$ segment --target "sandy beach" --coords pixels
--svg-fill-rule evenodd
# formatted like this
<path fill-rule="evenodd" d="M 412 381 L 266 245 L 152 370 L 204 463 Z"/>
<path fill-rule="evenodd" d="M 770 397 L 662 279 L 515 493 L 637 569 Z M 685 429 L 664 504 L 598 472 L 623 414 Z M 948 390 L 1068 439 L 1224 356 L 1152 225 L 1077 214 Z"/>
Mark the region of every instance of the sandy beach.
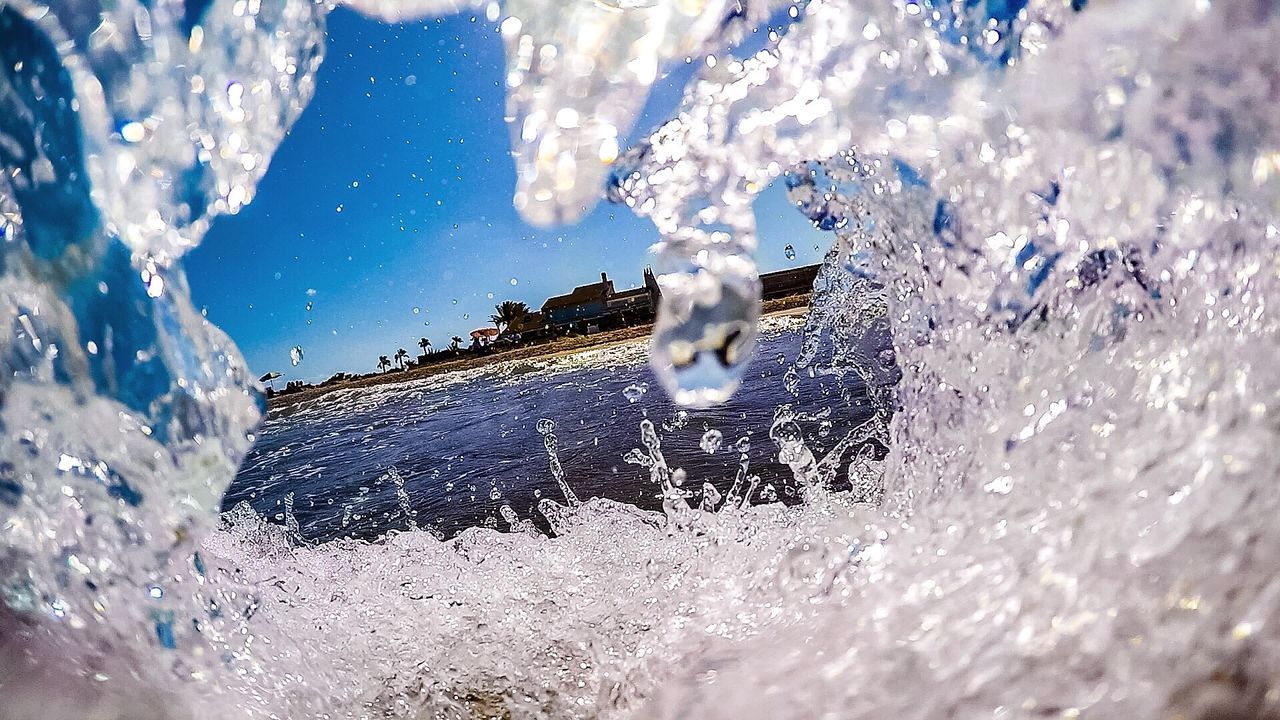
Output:
<path fill-rule="evenodd" d="M 561 338 L 554 341 L 499 351 L 489 355 L 464 357 L 400 371 L 390 371 L 324 386 L 309 387 L 299 391 L 276 395 L 268 400 L 268 408 L 273 411 L 317 398 L 336 390 L 372 387 L 389 383 L 401 382 L 472 369 L 507 361 L 530 359 L 547 359 L 634 341 L 648 336 L 652 329 L 652 323 L 582 336 Z M 810 296 L 806 294 L 766 301 L 762 310 L 765 316 L 777 316 L 802 313 L 807 310 Z"/>

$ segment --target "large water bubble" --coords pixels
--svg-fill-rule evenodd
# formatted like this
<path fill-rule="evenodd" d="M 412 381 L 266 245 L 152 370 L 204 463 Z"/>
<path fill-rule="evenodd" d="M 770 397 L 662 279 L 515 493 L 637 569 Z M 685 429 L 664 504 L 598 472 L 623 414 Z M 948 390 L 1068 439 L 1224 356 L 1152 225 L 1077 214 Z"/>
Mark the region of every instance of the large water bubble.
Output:
<path fill-rule="evenodd" d="M 703 407 L 724 402 L 737 388 L 754 353 L 757 322 L 760 314 L 759 279 L 751 273 L 736 273 L 727 279 L 711 273 L 697 272 L 663 275 L 663 304 L 653 331 L 652 366 L 671 397 L 680 404 L 695 407 Z"/>

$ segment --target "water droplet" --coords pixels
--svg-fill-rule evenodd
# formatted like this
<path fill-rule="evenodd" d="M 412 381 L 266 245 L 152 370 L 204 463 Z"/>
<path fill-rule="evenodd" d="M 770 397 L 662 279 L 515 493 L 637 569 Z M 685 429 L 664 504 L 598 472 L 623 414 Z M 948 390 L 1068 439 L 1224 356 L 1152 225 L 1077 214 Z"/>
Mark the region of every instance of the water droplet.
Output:
<path fill-rule="evenodd" d="M 501 499 L 502 495 L 500 491 L 497 487 L 493 487 L 490 492 L 489 495 L 490 500 L 497 501 Z"/>
<path fill-rule="evenodd" d="M 755 348 L 760 310 L 760 284 L 753 265 L 747 260 L 728 268 L 711 272 L 703 268 L 663 275 L 661 306 L 654 329 L 650 364 L 670 397 L 678 404 L 693 407 L 708 407 L 726 401 L 739 386 Z"/>
<path fill-rule="evenodd" d="M 784 254 L 788 260 L 794 260 L 796 256 L 796 253 L 794 248 L 791 244 L 787 244 L 784 249 Z"/>
<path fill-rule="evenodd" d="M 689 418 L 689 413 L 685 410 L 678 410 L 671 420 L 664 422 L 662 426 L 665 431 L 670 432 L 682 429 L 687 425 Z"/>
<path fill-rule="evenodd" d="M 640 383 L 627 386 L 623 391 L 624 395 L 630 403 L 635 403 L 642 399 L 648 389 L 647 383 Z"/>
<path fill-rule="evenodd" d="M 714 454 L 720 450 L 723 444 L 723 435 L 721 431 L 714 429 L 709 429 L 702 436 L 699 446 L 706 454 Z"/>
<path fill-rule="evenodd" d="M 303 348 L 299 345 L 294 345 L 290 351 L 290 358 L 293 366 L 298 366 L 303 359 L 304 353 Z"/>
<path fill-rule="evenodd" d="M 703 497 L 701 505 L 701 509 L 707 512 L 714 511 L 724 497 L 711 483 L 707 482 L 702 486 Z"/>
<path fill-rule="evenodd" d="M 145 126 L 141 123 L 135 121 L 124 124 L 120 129 L 121 138 L 130 143 L 136 143 L 140 142 L 145 138 L 146 132 Z"/>
<path fill-rule="evenodd" d="M 784 389 L 793 396 L 797 396 L 799 391 L 799 373 L 793 365 L 784 372 L 783 383 Z"/>
<path fill-rule="evenodd" d="M 420 314 L 421 310 L 419 306 L 414 306 L 412 309 L 413 314 L 418 315 L 416 314 Z"/>
<path fill-rule="evenodd" d="M 512 279 L 511 277 L 510 284 L 515 287 L 518 283 L 518 282 L 517 278 L 513 277 Z"/>

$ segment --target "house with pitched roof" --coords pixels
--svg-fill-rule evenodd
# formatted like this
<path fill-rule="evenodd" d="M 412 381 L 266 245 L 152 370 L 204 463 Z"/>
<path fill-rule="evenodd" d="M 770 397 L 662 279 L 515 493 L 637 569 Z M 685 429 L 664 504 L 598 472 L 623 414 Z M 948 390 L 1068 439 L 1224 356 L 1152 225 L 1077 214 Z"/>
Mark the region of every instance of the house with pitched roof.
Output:
<path fill-rule="evenodd" d="M 545 321 L 554 326 L 570 326 L 575 323 L 593 320 L 607 313 L 608 301 L 615 293 L 614 285 L 605 272 L 601 272 L 599 282 L 575 287 L 572 292 L 547 299 L 543 304 L 540 311 Z"/>

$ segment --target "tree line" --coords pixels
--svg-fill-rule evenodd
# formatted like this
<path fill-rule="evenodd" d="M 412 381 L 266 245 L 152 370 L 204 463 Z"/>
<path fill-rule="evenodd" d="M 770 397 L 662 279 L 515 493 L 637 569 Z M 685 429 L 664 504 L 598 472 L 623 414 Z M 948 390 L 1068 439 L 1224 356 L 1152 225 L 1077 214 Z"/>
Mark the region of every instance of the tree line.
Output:
<path fill-rule="evenodd" d="M 489 318 L 499 332 L 498 338 L 509 336 L 510 327 L 523 323 L 532 314 L 532 310 L 526 303 L 517 301 L 504 301 L 494 307 L 496 312 Z M 406 348 L 399 348 L 392 356 L 380 355 L 377 362 L 377 368 L 384 373 L 390 370 L 393 365 L 403 371 L 410 362 L 410 356 Z M 424 357 L 429 355 L 433 346 L 429 338 L 423 336 L 418 343 Z M 455 353 L 460 352 L 464 338 L 455 335 L 451 339 L 449 350 Z"/>

